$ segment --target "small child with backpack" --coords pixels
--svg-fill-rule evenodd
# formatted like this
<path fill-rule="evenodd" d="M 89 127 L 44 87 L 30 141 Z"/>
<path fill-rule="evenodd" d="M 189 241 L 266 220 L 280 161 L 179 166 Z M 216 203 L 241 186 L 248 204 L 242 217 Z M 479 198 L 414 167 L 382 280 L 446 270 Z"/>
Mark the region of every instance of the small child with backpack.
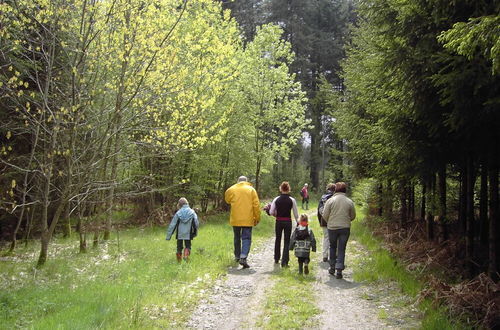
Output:
<path fill-rule="evenodd" d="M 299 220 L 298 224 L 292 235 L 290 243 L 289 249 L 294 251 L 295 256 L 298 258 L 299 268 L 299 274 L 309 274 L 309 270 L 308 266 L 310 261 L 310 251 L 316 252 L 316 242 L 313 231 L 309 228 L 308 223 L 308 214 L 301 214 Z"/>
<path fill-rule="evenodd" d="M 191 240 L 196 236 L 199 225 L 198 218 L 195 211 L 189 207 L 189 204 L 186 198 L 182 197 L 179 200 L 177 205 L 179 209 L 174 216 L 168 227 L 166 240 L 170 240 L 175 230 L 176 231 L 177 247 L 176 258 L 179 263 L 183 260 L 188 261 L 191 249 Z"/>

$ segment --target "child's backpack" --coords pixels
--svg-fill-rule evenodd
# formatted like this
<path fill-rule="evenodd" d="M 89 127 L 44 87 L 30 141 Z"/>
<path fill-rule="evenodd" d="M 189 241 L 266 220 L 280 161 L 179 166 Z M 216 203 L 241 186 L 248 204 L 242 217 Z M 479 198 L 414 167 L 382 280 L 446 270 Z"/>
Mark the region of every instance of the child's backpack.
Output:
<path fill-rule="evenodd" d="M 195 224 L 194 217 L 191 221 L 191 225 L 190 234 L 191 239 L 192 239 L 197 236 L 198 228 L 196 226 L 196 222 Z"/>
<path fill-rule="evenodd" d="M 307 228 L 300 230 L 297 227 L 296 232 L 296 240 L 305 240 L 309 238 L 310 237 L 309 228 Z"/>

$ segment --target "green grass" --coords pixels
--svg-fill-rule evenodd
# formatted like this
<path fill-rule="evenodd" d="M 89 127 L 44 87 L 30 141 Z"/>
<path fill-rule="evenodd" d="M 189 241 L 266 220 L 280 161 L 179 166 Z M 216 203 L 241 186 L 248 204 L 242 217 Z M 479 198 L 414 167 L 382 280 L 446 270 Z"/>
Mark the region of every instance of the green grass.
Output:
<path fill-rule="evenodd" d="M 227 267 L 233 263 L 232 246 L 232 230 L 228 223 L 228 215 L 212 216 L 200 229 L 199 236 L 194 239 L 190 263 L 177 264 L 175 257 L 176 240 L 165 241 L 165 227 L 138 228 L 121 231 L 119 249 L 115 238 L 84 254 L 78 254 L 78 241 L 58 238 L 51 244 L 47 263 L 40 271 L 35 268 L 38 245 L 31 245 L 26 249 L 20 248 L 11 256 L 0 260 L 0 329 L 24 328 L 45 329 L 78 329 L 105 328 L 146 329 L 179 327 L 183 325 L 198 302 L 205 294 L 204 289 L 208 288 L 218 276 L 227 272 Z M 255 229 L 253 235 L 253 246 L 272 234 L 273 221 L 264 215 L 261 223 Z"/>
<path fill-rule="evenodd" d="M 381 242 L 373 236 L 364 219 L 364 212 L 358 212 L 358 218 L 352 224 L 351 231 L 353 238 L 357 240 L 367 248 L 369 254 L 364 258 L 359 258 L 358 263 L 352 268 L 354 269 L 353 276 L 355 281 L 377 282 L 382 283 L 389 281 L 395 281 L 404 293 L 415 299 L 423 287 L 423 283 L 413 274 L 406 271 L 405 267 L 392 257 L 389 252 L 381 247 Z M 421 329 L 466 329 L 467 327 L 460 323 L 449 319 L 447 309 L 442 306 L 438 306 L 427 298 L 418 305 L 423 314 Z"/>
<path fill-rule="evenodd" d="M 313 317 L 321 312 L 315 305 L 315 298 L 312 286 L 315 280 L 313 275 L 314 269 L 313 265 L 310 266 L 311 270 L 311 274 L 302 276 L 298 274 L 296 265 L 292 262 L 290 268 L 278 270 L 273 276 L 276 283 L 266 291 L 266 303 L 264 309 L 264 313 L 258 321 L 257 327 L 267 329 L 291 329 L 312 328 L 317 324 Z"/>

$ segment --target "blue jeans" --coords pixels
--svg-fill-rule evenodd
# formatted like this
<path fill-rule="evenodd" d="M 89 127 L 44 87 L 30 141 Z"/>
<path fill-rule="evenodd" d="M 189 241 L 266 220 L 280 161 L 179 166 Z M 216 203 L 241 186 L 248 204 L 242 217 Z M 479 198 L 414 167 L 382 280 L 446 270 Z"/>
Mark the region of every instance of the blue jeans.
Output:
<path fill-rule="evenodd" d="M 252 227 L 243 227 L 233 226 L 234 238 L 234 254 L 237 259 L 243 258 L 247 258 L 251 245 Z"/>
<path fill-rule="evenodd" d="M 347 242 L 350 235 L 350 228 L 343 228 L 339 229 L 332 230 L 328 229 L 328 233 L 330 244 L 330 268 L 334 269 L 332 268 L 343 270 L 345 267 L 345 254 Z"/>

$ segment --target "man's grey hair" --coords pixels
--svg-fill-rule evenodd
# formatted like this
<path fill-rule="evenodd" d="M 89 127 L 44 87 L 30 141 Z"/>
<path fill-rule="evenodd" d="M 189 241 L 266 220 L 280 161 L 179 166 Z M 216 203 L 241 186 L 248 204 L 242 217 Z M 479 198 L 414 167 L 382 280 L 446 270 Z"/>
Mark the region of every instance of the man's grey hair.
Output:
<path fill-rule="evenodd" d="M 178 202 L 178 204 L 177 204 L 179 208 L 180 208 L 185 205 L 189 205 L 188 200 L 186 198 L 182 197 L 181 197 Z"/>
<path fill-rule="evenodd" d="M 238 182 L 241 182 L 248 181 L 248 178 L 245 176 L 241 176 L 238 178 Z"/>

